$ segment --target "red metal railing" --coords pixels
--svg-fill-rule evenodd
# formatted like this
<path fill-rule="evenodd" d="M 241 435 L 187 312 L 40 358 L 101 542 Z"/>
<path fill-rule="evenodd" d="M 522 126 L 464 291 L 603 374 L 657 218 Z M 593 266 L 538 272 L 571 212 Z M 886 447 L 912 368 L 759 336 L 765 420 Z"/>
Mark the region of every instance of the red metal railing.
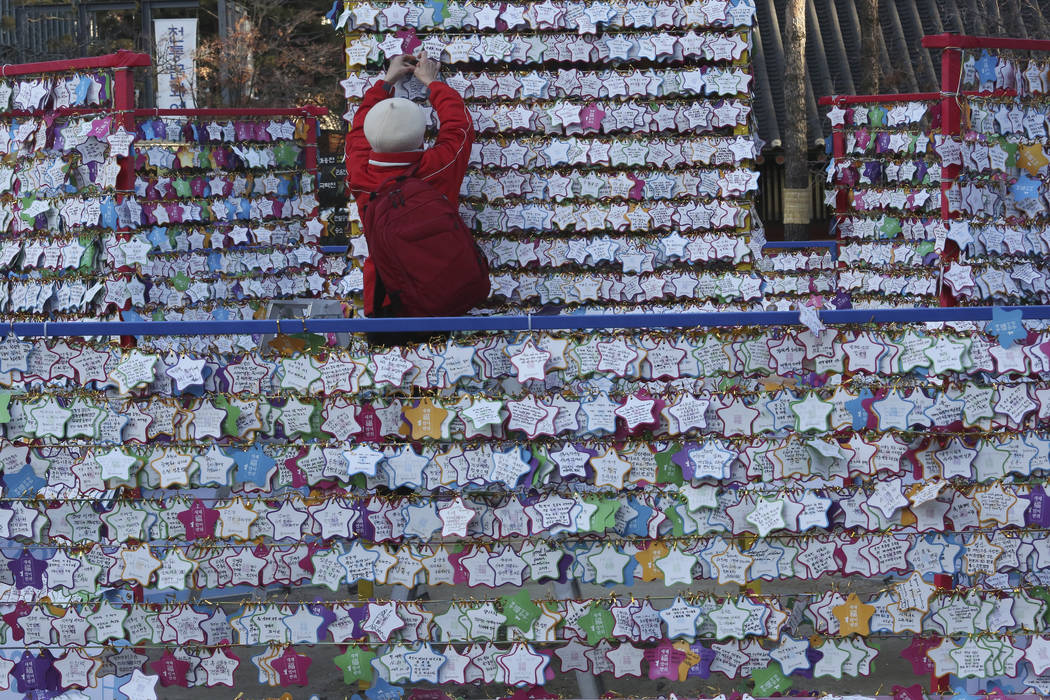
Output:
<path fill-rule="evenodd" d="M 940 34 L 923 37 L 922 45 L 926 48 L 941 49 L 941 91 L 937 93 L 912 93 L 850 96 L 838 95 L 821 98 L 819 102 L 824 106 L 916 101 L 940 101 L 940 135 L 954 137 L 961 136 L 961 108 L 958 97 L 976 95 L 994 97 L 1016 97 L 1016 90 L 984 91 L 960 91 L 963 51 L 984 49 L 1050 52 L 1050 41 Z M 949 205 L 948 193 L 960 173 L 961 164 L 943 164 L 941 172 L 941 219 L 946 222 L 954 217 Z M 837 159 L 845 157 L 845 132 L 839 125 L 833 128 L 833 156 Z M 958 259 L 959 249 L 955 241 L 950 239 L 945 242 L 942 260 L 945 266 Z M 935 673 L 931 675 L 930 691 L 943 693 L 949 690 L 949 677 L 938 677 Z M 957 306 L 957 301 L 946 285 L 942 285 L 939 302 L 941 306 Z M 836 200 L 836 214 L 843 215 L 848 208 L 848 192 L 841 190 Z M 938 587 L 950 589 L 955 587 L 954 577 L 949 575 L 936 575 L 935 582 Z"/>
<path fill-rule="evenodd" d="M 921 42 L 924 48 L 941 49 L 941 92 L 864 95 L 835 95 L 820 98 L 819 103 L 823 106 L 915 101 L 940 101 L 940 135 L 956 137 L 961 136 L 961 109 L 958 96 L 1016 97 L 1015 90 L 977 91 L 960 91 L 962 56 L 964 50 L 987 49 L 1038 51 L 1050 51 L 1050 40 L 1035 40 L 943 34 L 925 36 Z M 962 167 L 957 164 L 942 165 L 941 178 L 941 217 L 944 222 L 954 218 L 950 208 L 948 194 Z M 832 136 L 833 157 L 839 159 L 845 157 L 845 135 L 842 127 L 834 126 Z M 945 265 L 958 259 L 959 250 L 955 240 L 948 239 L 941 257 Z M 946 284 L 941 286 L 940 306 L 956 306 L 957 301 Z M 848 193 L 841 189 L 836 198 L 836 214 L 842 216 L 848 208 Z"/>

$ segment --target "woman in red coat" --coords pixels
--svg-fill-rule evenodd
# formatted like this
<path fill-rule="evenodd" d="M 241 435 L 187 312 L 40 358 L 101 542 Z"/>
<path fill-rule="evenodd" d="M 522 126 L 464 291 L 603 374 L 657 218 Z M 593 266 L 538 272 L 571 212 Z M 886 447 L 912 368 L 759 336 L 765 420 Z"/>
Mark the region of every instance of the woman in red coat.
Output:
<path fill-rule="evenodd" d="M 415 176 L 429 182 L 451 202 L 456 203 L 469 160 L 474 136 L 472 121 L 462 97 L 452 88 L 437 79 L 441 64 L 423 53 L 417 59 L 411 56 L 398 56 L 391 61 L 384 80 L 367 90 L 353 121 L 347 141 L 348 188 L 357 203 L 359 212 L 363 212 L 371 193 L 385 181 L 417 167 Z M 429 88 L 428 98 L 439 119 L 438 135 L 432 148 L 423 149 L 426 121 L 422 108 L 409 100 L 393 97 L 395 85 L 412 74 Z M 364 311 L 367 316 L 376 316 L 389 299 L 374 299 L 375 272 L 370 259 L 364 263 Z"/>

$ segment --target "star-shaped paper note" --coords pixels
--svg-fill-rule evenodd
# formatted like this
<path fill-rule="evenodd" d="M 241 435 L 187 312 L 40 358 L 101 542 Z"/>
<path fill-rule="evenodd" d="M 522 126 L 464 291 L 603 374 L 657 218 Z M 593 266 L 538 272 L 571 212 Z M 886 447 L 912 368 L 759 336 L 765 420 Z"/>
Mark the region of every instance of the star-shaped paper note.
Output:
<path fill-rule="evenodd" d="M 349 685 L 359 681 L 371 682 L 373 675 L 372 661 L 376 656 L 375 652 L 351 644 L 343 654 L 334 657 L 334 664 L 343 671 L 343 681 Z"/>
<path fill-rule="evenodd" d="M 130 679 L 118 689 L 131 700 L 157 700 L 157 696 L 155 688 L 160 677 L 143 674 L 140 670 L 136 669 L 132 673 Z"/>
<path fill-rule="evenodd" d="M 626 399 L 625 403 L 614 410 L 614 413 L 625 421 L 628 431 L 632 432 L 643 426 L 655 426 L 657 422 L 656 414 L 656 401 L 638 394 L 630 394 Z"/>
<path fill-rule="evenodd" d="M 763 669 L 756 669 L 750 673 L 754 684 L 753 692 L 756 696 L 766 697 L 785 692 L 792 686 L 792 680 L 782 672 L 781 668 L 775 664 L 771 664 Z"/>
<path fill-rule="evenodd" d="M 780 498 L 771 498 L 759 497 L 756 502 L 754 510 L 745 517 L 746 521 L 754 525 L 760 536 L 764 537 L 774 530 L 787 527 L 783 515 L 784 500 Z"/>
<path fill-rule="evenodd" d="M 453 500 L 438 510 L 438 516 L 442 522 L 442 537 L 448 537 L 454 535 L 461 537 L 467 537 L 469 524 L 477 514 L 474 510 L 466 506 L 462 498 L 458 496 Z"/>
<path fill-rule="evenodd" d="M 856 593 L 852 593 L 844 603 L 833 608 L 832 613 L 839 622 L 840 628 L 840 634 L 845 636 L 856 634 L 864 636 L 870 634 L 870 620 L 875 611 L 873 606 L 863 603 L 859 598 Z"/>
<path fill-rule="evenodd" d="M 997 306 L 992 309 L 992 320 L 986 324 L 985 331 L 997 338 L 1001 347 L 1007 348 L 1018 343 L 1028 336 L 1022 323 L 1023 313 L 1021 309 L 1017 309 L 1010 311 Z"/>
<path fill-rule="evenodd" d="M 551 353 L 545 350 L 538 349 L 530 337 L 519 351 L 509 355 L 511 363 L 517 371 L 518 382 L 523 383 L 529 380 L 543 381 L 545 377 L 545 365 L 551 358 Z"/>
<path fill-rule="evenodd" d="M 895 586 L 894 591 L 902 610 L 912 609 L 916 610 L 929 611 L 930 607 L 930 601 L 936 592 L 936 586 L 925 582 L 918 571 L 914 571 L 909 577 Z"/>

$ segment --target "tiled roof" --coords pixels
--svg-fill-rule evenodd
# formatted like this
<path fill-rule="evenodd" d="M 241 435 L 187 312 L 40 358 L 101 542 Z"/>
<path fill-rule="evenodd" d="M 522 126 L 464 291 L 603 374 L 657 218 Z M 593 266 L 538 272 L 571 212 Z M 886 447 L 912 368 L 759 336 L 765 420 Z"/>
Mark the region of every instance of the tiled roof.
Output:
<path fill-rule="evenodd" d="M 980 35 L 1010 35 L 1026 38 L 1049 39 L 1050 0 L 1005 0 L 1021 6 L 1022 26 L 1007 29 L 997 7 L 1000 3 L 983 0 L 879 0 L 881 33 L 880 52 L 882 79 L 879 92 L 939 91 L 940 52 L 921 48 L 921 36 L 946 32 Z M 830 132 L 830 126 L 820 115 L 817 105 L 819 97 L 835 94 L 856 94 L 861 73 L 860 48 L 862 28 L 859 22 L 854 0 L 807 0 L 807 108 L 810 137 L 815 140 Z M 782 33 L 785 0 L 757 0 L 758 17 L 753 55 L 756 83 L 755 108 L 761 137 L 770 145 L 776 145 L 782 137 L 786 124 L 783 96 L 784 55 Z"/>

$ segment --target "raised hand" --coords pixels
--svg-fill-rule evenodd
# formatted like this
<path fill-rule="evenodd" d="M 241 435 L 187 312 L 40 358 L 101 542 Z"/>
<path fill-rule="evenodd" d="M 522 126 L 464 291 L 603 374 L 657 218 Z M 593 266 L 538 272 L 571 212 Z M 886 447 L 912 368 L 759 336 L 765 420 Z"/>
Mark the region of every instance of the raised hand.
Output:
<path fill-rule="evenodd" d="M 417 68 L 417 60 L 414 56 L 408 55 L 399 55 L 391 60 L 385 77 L 385 81 L 392 84 L 399 82 L 403 79 L 413 74 Z"/>
<path fill-rule="evenodd" d="M 440 61 L 429 58 L 426 52 L 422 52 L 419 57 L 415 72 L 416 78 L 421 81 L 425 86 L 436 80 L 441 67 Z"/>

